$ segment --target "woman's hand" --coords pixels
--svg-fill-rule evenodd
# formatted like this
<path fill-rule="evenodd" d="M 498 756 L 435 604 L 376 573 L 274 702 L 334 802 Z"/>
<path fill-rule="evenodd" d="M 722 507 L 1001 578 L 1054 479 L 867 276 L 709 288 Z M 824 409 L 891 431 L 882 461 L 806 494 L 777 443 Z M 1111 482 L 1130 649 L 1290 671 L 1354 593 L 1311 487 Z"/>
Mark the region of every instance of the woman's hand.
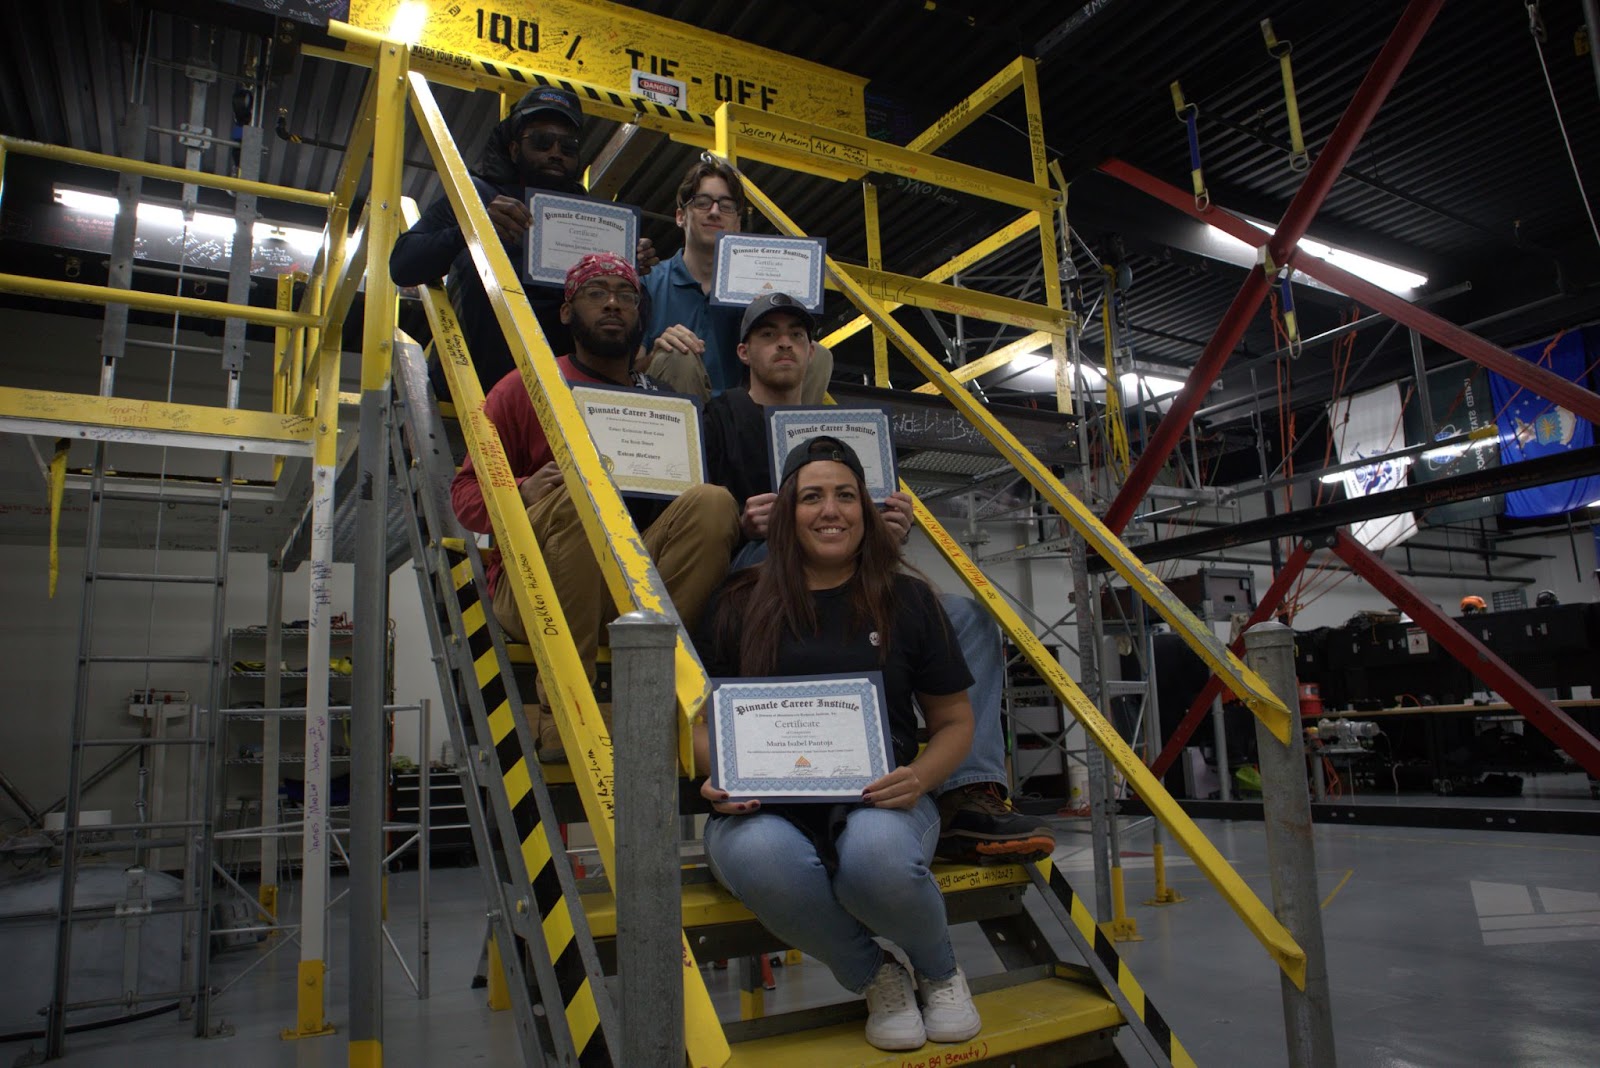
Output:
<path fill-rule="evenodd" d="M 711 802 L 718 813 L 726 815 L 735 815 L 752 814 L 760 809 L 760 800 L 736 801 L 729 800 L 731 795 L 726 791 L 713 787 L 708 780 L 703 781 L 700 790 L 702 797 Z"/>
<path fill-rule="evenodd" d="M 863 803 L 877 807 L 910 810 L 927 790 L 916 773 L 910 766 L 902 766 L 894 769 L 865 788 L 862 797 Z"/>

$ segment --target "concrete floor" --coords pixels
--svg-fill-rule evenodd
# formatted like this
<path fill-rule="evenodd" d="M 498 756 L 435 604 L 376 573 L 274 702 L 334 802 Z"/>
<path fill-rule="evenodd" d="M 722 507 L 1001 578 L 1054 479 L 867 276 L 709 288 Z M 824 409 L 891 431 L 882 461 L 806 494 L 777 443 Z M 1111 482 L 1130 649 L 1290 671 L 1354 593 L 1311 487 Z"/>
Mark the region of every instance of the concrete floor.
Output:
<path fill-rule="evenodd" d="M 1395 828 L 1318 827 L 1316 835 L 1339 1059 L 1346 1068 L 1451 1068 L 1484 1065 L 1571 1068 L 1600 1064 L 1600 838 Z M 1137 904 L 1151 892 L 1148 829 L 1131 825 L 1123 838 L 1130 906 L 1145 940 L 1121 946 L 1134 972 L 1200 1064 L 1248 1068 L 1286 1063 L 1278 976 L 1269 959 L 1185 857 L 1171 863 L 1171 882 L 1189 900 L 1163 909 Z M 387 975 L 385 1063 L 392 1068 L 521 1063 L 509 1014 L 486 1011 L 482 992 L 469 989 L 483 927 L 480 881 L 472 870 L 443 869 L 434 873 L 432 925 L 432 998 L 418 1002 L 391 957 Z M 200 1041 L 173 1015 L 71 1036 L 65 1066 L 92 1068 L 128 1065 L 331 1068 L 347 1064 L 344 1036 L 287 1043 L 277 1037 L 294 1015 L 294 961 L 279 953 L 219 999 L 216 1012 L 236 1029 L 232 1037 Z M 1202 828 L 1263 899 L 1270 900 L 1264 841 L 1259 824 L 1202 821 Z M 769 1011 L 846 997 L 820 966 L 779 970 L 779 991 L 768 995 Z M 1058 863 L 1080 890 L 1092 889 L 1084 822 L 1063 821 Z M 410 957 L 415 952 L 413 878 L 403 874 L 392 881 L 391 908 L 394 937 Z M 975 974 L 993 970 L 996 962 L 975 927 L 957 930 L 958 953 Z M 333 924 L 334 961 L 329 984 L 330 1016 L 342 1023 L 345 974 L 340 963 L 344 934 L 342 915 Z M 707 972 L 721 1011 L 737 1014 L 734 971 Z M 215 972 L 222 983 L 251 963 L 255 950 L 219 956 Z M 0 1066 L 9 1065 L 28 1043 L 0 1044 Z M 1148 1061 L 1126 1035 L 1119 1044 L 1131 1065 Z M 1075 959 L 1064 937 L 1058 947 L 1065 959 Z"/>

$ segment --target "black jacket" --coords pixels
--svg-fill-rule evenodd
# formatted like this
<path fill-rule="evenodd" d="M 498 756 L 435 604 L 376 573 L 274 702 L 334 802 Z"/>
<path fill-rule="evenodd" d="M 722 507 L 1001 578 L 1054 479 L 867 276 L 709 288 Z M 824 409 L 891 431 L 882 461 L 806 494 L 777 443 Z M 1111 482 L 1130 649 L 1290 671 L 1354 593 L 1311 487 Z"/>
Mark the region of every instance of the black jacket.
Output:
<path fill-rule="evenodd" d="M 448 199 L 442 196 L 426 209 L 417 224 L 396 239 L 390 259 L 391 278 L 399 286 L 425 285 L 447 276 L 446 286 L 485 394 L 515 365 Z M 509 123 L 504 120 L 493 129 L 473 175 L 473 182 L 485 206 L 500 194 L 523 200 L 526 193 L 509 158 Z M 524 290 L 555 355 L 571 351 L 570 333 L 559 319 L 562 291 L 555 287 L 527 285 Z M 503 243 L 509 258 L 520 273 L 525 255 L 524 242 Z M 583 187 L 576 185 L 554 191 L 569 195 L 584 195 Z M 435 392 L 444 397 L 443 381 L 434 374 Z"/>

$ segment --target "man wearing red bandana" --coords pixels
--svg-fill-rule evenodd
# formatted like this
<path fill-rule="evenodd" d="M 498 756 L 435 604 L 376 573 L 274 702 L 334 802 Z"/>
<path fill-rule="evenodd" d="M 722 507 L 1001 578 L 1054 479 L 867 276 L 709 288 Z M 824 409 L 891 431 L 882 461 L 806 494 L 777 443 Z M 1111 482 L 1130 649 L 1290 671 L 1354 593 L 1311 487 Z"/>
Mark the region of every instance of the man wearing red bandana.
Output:
<path fill-rule="evenodd" d="M 557 597 L 592 685 L 602 627 L 617 614 L 597 561 L 519 373 L 513 370 L 493 386 L 486 398 L 483 412 L 496 428 L 551 575 Z M 657 383 L 630 367 L 641 342 L 641 287 L 634 267 L 613 254 L 589 254 L 568 271 L 559 317 L 572 334 L 573 352 L 556 360 L 566 381 L 654 390 Z M 702 483 L 670 501 L 631 499 L 626 503 L 684 624 L 693 630 L 711 593 L 724 577 L 739 534 L 738 512 L 731 494 L 723 487 Z M 486 533 L 492 527 L 470 457 L 451 484 L 452 501 L 459 521 L 469 530 Z M 488 570 L 495 616 L 514 639 L 526 642 L 527 634 L 498 560 Z M 547 762 L 565 759 L 547 702 L 541 695 L 538 756 Z"/>

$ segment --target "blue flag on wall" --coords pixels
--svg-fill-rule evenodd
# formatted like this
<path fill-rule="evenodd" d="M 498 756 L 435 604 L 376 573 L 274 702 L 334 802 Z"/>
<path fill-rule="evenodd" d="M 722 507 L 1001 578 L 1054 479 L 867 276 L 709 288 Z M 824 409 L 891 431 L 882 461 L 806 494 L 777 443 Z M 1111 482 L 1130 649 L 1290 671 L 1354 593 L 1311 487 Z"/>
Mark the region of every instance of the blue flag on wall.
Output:
<path fill-rule="evenodd" d="M 1502 463 L 1507 464 L 1593 445 L 1595 428 L 1586 420 L 1527 389 L 1491 372 L 1489 376 L 1497 414 Z M 1600 498 L 1600 477 L 1589 477 L 1507 493 L 1504 514 L 1516 518 L 1530 518 L 1561 514 L 1585 507 Z M 1588 355 L 1583 332 L 1576 330 L 1559 336 L 1554 342 L 1541 342 L 1513 350 L 1517 356 L 1540 365 L 1567 380 L 1586 386 Z"/>

